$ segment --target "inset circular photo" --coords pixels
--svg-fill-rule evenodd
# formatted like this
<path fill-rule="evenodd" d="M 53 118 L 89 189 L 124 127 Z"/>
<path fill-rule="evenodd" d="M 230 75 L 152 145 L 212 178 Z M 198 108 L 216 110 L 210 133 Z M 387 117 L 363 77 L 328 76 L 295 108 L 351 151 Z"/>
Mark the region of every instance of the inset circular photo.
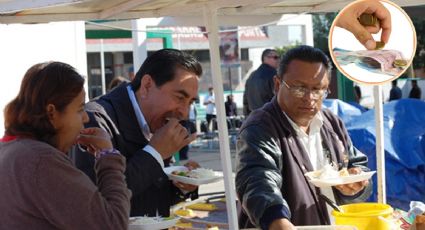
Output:
<path fill-rule="evenodd" d="M 401 76 L 411 64 L 415 53 L 417 40 L 415 29 L 411 20 L 404 10 L 394 3 L 386 0 L 359 0 L 348 5 L 342 9 L 335 19 L 332 25 L 329 36 L 329 47 L 331 56 L 338 69 L 348 78 L 358 83 L 375 85 L 385 83 L 393 80 Z"/>

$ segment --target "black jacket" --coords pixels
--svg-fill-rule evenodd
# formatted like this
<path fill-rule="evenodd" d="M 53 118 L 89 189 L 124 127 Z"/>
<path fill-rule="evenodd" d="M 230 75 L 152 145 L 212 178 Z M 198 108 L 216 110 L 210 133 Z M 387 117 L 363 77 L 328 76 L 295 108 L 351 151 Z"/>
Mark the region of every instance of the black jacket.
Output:
<path fill-rule="evenodd" d="M 276 69 L 266 64 L 261 64 L 260 67 L 251 74 L 246 82 L 244 94 L 248 107 L 249 111 L 252 111 L 261 107 L 272 99 L 274 95 L 274 83 L 273 78 L 277 73 Z"/>
<path fill-rule="evenodd" d="M 148 143 L 140 128 L 126 88 L 127 84 L 121 84 L 120 86 L 103 96 L 91 102 L 87 103 L 86 110 L 89 113 L 90 121 L 85 127 L 100 127 L 106 130 L 112 137 L 113 146 L 117 149 L 126 157 L 127 165 L 125 174 L 128 188 L 132 191 L 131 206 L 130 216 L 140 216 L 142 215 L 155 216 L 157 211 L 160 216 L 169 216 L 169 212 L 170 206 L 185 199 L 188 195 L 183 195 L 179 189 L 174 186 L 162 169 L 158 162 L 149 153 L 142 150 Z M 90 154 L 76 150 L 74 158 L 77 167 L 86 173 L 91 179 L 95 181 L 93 169 L 94 159 Z M 164 161 L 165 166 L 169 166 L 169 159 Z"/>
<path fill-rule="evenodd" d="M 254 111 L 242 125 L 237 145 L 237 154 L 236 191 L 241 202 L 243 210 L 240 216 L 240 227 L 246 227 L 259 226 L 265 210 L 273 206 L 280 205 L 289 210 L 291 214 L 290 221 L 295 225 L 329 225 L 329 218 L 326 206 L 323 200 L 318 197 L 320 190 L 308 182 L 304 174 L 313 170 L 308 155 L 289 122 L 278 105 L 276 98 L 273 98 L 271 102 L 266 104 L 263 108 Z M 365 171 L 369 171 L 367 167 L 367 157 L 353 147 L 347 132 L 342 121 L 328 110 L 322 110 L 323 125 L 320 131 L 324 153 L 329 155 L 330 159 L 334 162 L 342 163 L 343 157 L 341 146 L 338 142 L 342 142 L 345 149 L 349 154 L 349 167 L 358 166 Z M 369 197 L 372 191 L 372 184 L 370 180 L 370 185 L 354 197 L 346 197 L 334 189 L 335 198 L 339 204 L 364 201 Z"/>

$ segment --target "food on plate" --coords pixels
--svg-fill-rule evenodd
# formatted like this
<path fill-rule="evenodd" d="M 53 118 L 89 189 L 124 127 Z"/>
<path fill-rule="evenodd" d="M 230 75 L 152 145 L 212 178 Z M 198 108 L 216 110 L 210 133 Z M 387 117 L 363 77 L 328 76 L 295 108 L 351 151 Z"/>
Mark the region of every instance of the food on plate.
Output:
<path fill-rule="evenodd" d="M 348 172 L 347 168 L 343 168 L 343 169 L 339 171 L 331 164 L 326 164 L 322 169 L 318 170 L 313 173 L 313 177 L 316 179 L 324 179 L 337 178 L 342 177 L 349 176 L 349 172 Z"/>
<path fill-rule="evenodd" d="M 206 211 L 212 211 L 217 210 L 217 206 L 215 204 L 209 203 L 196 203 L 194 204 L 193 204 L 186 206 L 187 208 L 195 210 Z"/>
<path fill-rule="evenodd" d="M 188 170 L 177 170 L 172 172 L 173 175 L 182 176 L 199 179 L 201 179 L 215 177 L 215 174 L 213 170 L 204 168 L 196 168 L 198 169 Z"/>
<path fill-rule="evenodd" d="M 192 209 L 181 209 L 174 211 L 175 214 L 181 216 L 187 217 L 191 217 L 195 215 Z"/>
<path fill-rule="evenodd" d="M 192 223 L 188 222 L 183 222 L 179 220 L 175 225 L 176 226 L 182 228 L 190 228 L 194 227 L 192 225 Z"/>
<path fill-rule="evenodd" d="M 347 168 L 344 168 L 339 171 L 339 175 L 340 177 L 349 176 L 349 173 Z"/>
<path fill-rule="evenodd" d="M 188 172 L 190 171 L 179 171 L 177 170 L 172 172 L 173 175 L 184 176 L 188 177 Z"/>
<path fill-rule="evenodd" d="M 320 179 L 336 178 L 339 177 L 339 172 L 330 164 L 326 164 L 320 171 L 319 169 L 320 173 L 318 177 Z"/>
<path fill-rule="evenodd" d="M 215 175 L 214 171 L 210 169 L 202 168 L 198 168 L 191 171 L 190 170 L 191 177 L 198 178 L 198 179 L 214 177 Z"/>

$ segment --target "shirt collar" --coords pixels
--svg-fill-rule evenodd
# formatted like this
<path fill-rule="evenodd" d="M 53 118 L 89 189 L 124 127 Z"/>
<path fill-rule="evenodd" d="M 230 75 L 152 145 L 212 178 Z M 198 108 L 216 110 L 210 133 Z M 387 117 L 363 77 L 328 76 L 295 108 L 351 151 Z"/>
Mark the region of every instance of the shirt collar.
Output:
<path fill-rule="evenodd" d="M 295 123 L 282 109 L 283 114 L 285 115 L 288 120 L 290 124 L 299 136 L 307 136 L 312 135 L 320 131 L 320 130 L 323 125 L 323 117 L 320 110 L 313 118 L 310 123 L 309 128 L 309 134 L 308 134 Z"/>
<path fill-rule="evenodd" d="M 137 100 L 135 96 L 135 92 L 132 90 L 131 85 L 128 85 L 127 87 L 127 91 L 136 116 L 138 122 L 143 134 L 147 140 L 150 140 L 152 134 L 145 118 L 142 112 Z"/>

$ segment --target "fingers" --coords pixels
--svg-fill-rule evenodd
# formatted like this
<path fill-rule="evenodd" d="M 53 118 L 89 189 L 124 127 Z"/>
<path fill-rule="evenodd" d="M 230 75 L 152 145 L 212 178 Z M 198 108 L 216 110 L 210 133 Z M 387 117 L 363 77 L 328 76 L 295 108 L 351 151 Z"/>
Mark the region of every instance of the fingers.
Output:
<path fill-rule="evenodd" d="M 350 187 L 351 186 L 345 185 L 338 185 L 340 186 L 335 186 L 343 195 L 348 196 L 352 196 L 356 194 L 358 192 Z"/>
<path fill-rule="evenodd" d="M 355 195 L 359 192 L 363 190 L 365 186 L 366 186 L 370 183 L 367 181 L 368 180 L 364 181 L 349 184 L 339 185 L 335 186 L 336 190 L 337 189 L 343 194 L 347 196 L 351 196 Z"/>
<path fill-rule="evenodd" d="M 357 167 L 352 167 L 354 168 L 349 168 L 348 171 L 350 175 L 356 175 L 361 173 L 362 172 L 361 168 Z"/>
<path fill-rule="evenodd" d="M 381 3 L 378 1 L 377 1 L 373 3 L 376 4 L 376 8 L 374 12 L 374 15 L 379 19 L 381 30 L 382 28 L 381 41 L 388 43 L 391 32 L 391 15 L 387 8 Z"/>
<path fill-rule="evenodd" d="M 353 23 L 349 24 L 347 29 L 353 33 L 353 34 L 360 43 L 362 44 L 369 50 L 375 49 L 376 45 L 376 43 L 373 38 L 372 36 L 365 27 L 360 24 L 356 19 Z"/>
<path fill-rule="evenodd" d="M 175 131 L 179 136 L 187 138 L 190 134 L 189 130 L 181 124 L 181 121 L 175 118 L 169 118 L 167 123 L 166 126 L 168 126 L 171 130 L 175 130 Z"/>
<path fill-rule="evenodd" d="M 337 189 L 343 194 L 347 196 L 352 196 L 356 194 L 360 191 L 364 189 L 364 187 L 368 186 L 369 182 L 368 180 L 364 180 L 366 181 L 362 181 L 354 183 L 339 185 L 335 186 L 336 190 Z M 360 174 L 362 171 L 360 167 L 354 167 L 348 169 L 349 174 L 352 175 Z"/>
<path fill-rule="evenodd" d="M 89 127 L 91 128 L 87 128 L 80 130 L 80 136 L 84 136 L 88 137 L 90 136 L 100 138 L 109 139 L 107 140 L 111 139 L 110 135 L 104 130 L 98 127 Z"/>
<path fill-rule="evenodd" d="M 192 133 L 194 134 L 187 135 L 184 140 L 184 143 L 182 147 L 187 145 L 189 144 L 197 138 L 197 134 L 196 133 Z"/>
<path fill-rule="evenodd" d="M 373 26 L 365 26 L 365 28 L 369 33 L 374 34 L 378 33 L 381 29 L 380 25 L 379 27 L 379 22 Z"/>
<path fill-rule="evenodd" d="M 382 29 L 381 37 L 381 41 L 385 42 L 386 43 L 390 42 L 389 41 L 389 40 L 391 33 L 391 23 L 389 27 L 381 27 Z"/>
<path fill-rule="evenodd" d="M 351 5 L 342 11 L 338 17 L 336 21 L 336 25 L 345 29 L 351 32 L 361 44 L 362 44 L 369 50 L 375 49 L 376 43 L 374 39 L 371 34 L 377 34 L 382 28 L 381 38 L 381 42 L 388 43 L 391 32 L 391 15 L 387 8 L 383 4 L 378 1 L 368 0 L 363 1 L 359 1 Z M 371 14 L 375 16 L 378 20 L 377 25 L 371 26 L 365 26 L 361 25 L 357 18 L 364 13 Z"/>
<path fill-rule="evenodd" d="M 162 158 L 165 159 L 169 158 L 172 154 L 178 151 L 185 146 L 189 144 L 196 139 L 196 133 L 190 134 L 186 128 L 180 124 L 178 119 L 173 118 L 169 118 L 167 124 L 157 130 L 156 131 L 150 140 L 149 144 L 157 151 L 161 154 Z"/>
<path fill-rule="evenodd" d="M 81 145 L 86 146 L 88 151 L 93 154 L 95 152 L 104 149 L 111 149 L 113 146 L 111 140 L 111 139 L 108 133 L 100 128 L 96 127 L 91 127 L 93 128 L 87 128 L 80 131 L 80 135 L 77 138 L 77 143 Z"/>

